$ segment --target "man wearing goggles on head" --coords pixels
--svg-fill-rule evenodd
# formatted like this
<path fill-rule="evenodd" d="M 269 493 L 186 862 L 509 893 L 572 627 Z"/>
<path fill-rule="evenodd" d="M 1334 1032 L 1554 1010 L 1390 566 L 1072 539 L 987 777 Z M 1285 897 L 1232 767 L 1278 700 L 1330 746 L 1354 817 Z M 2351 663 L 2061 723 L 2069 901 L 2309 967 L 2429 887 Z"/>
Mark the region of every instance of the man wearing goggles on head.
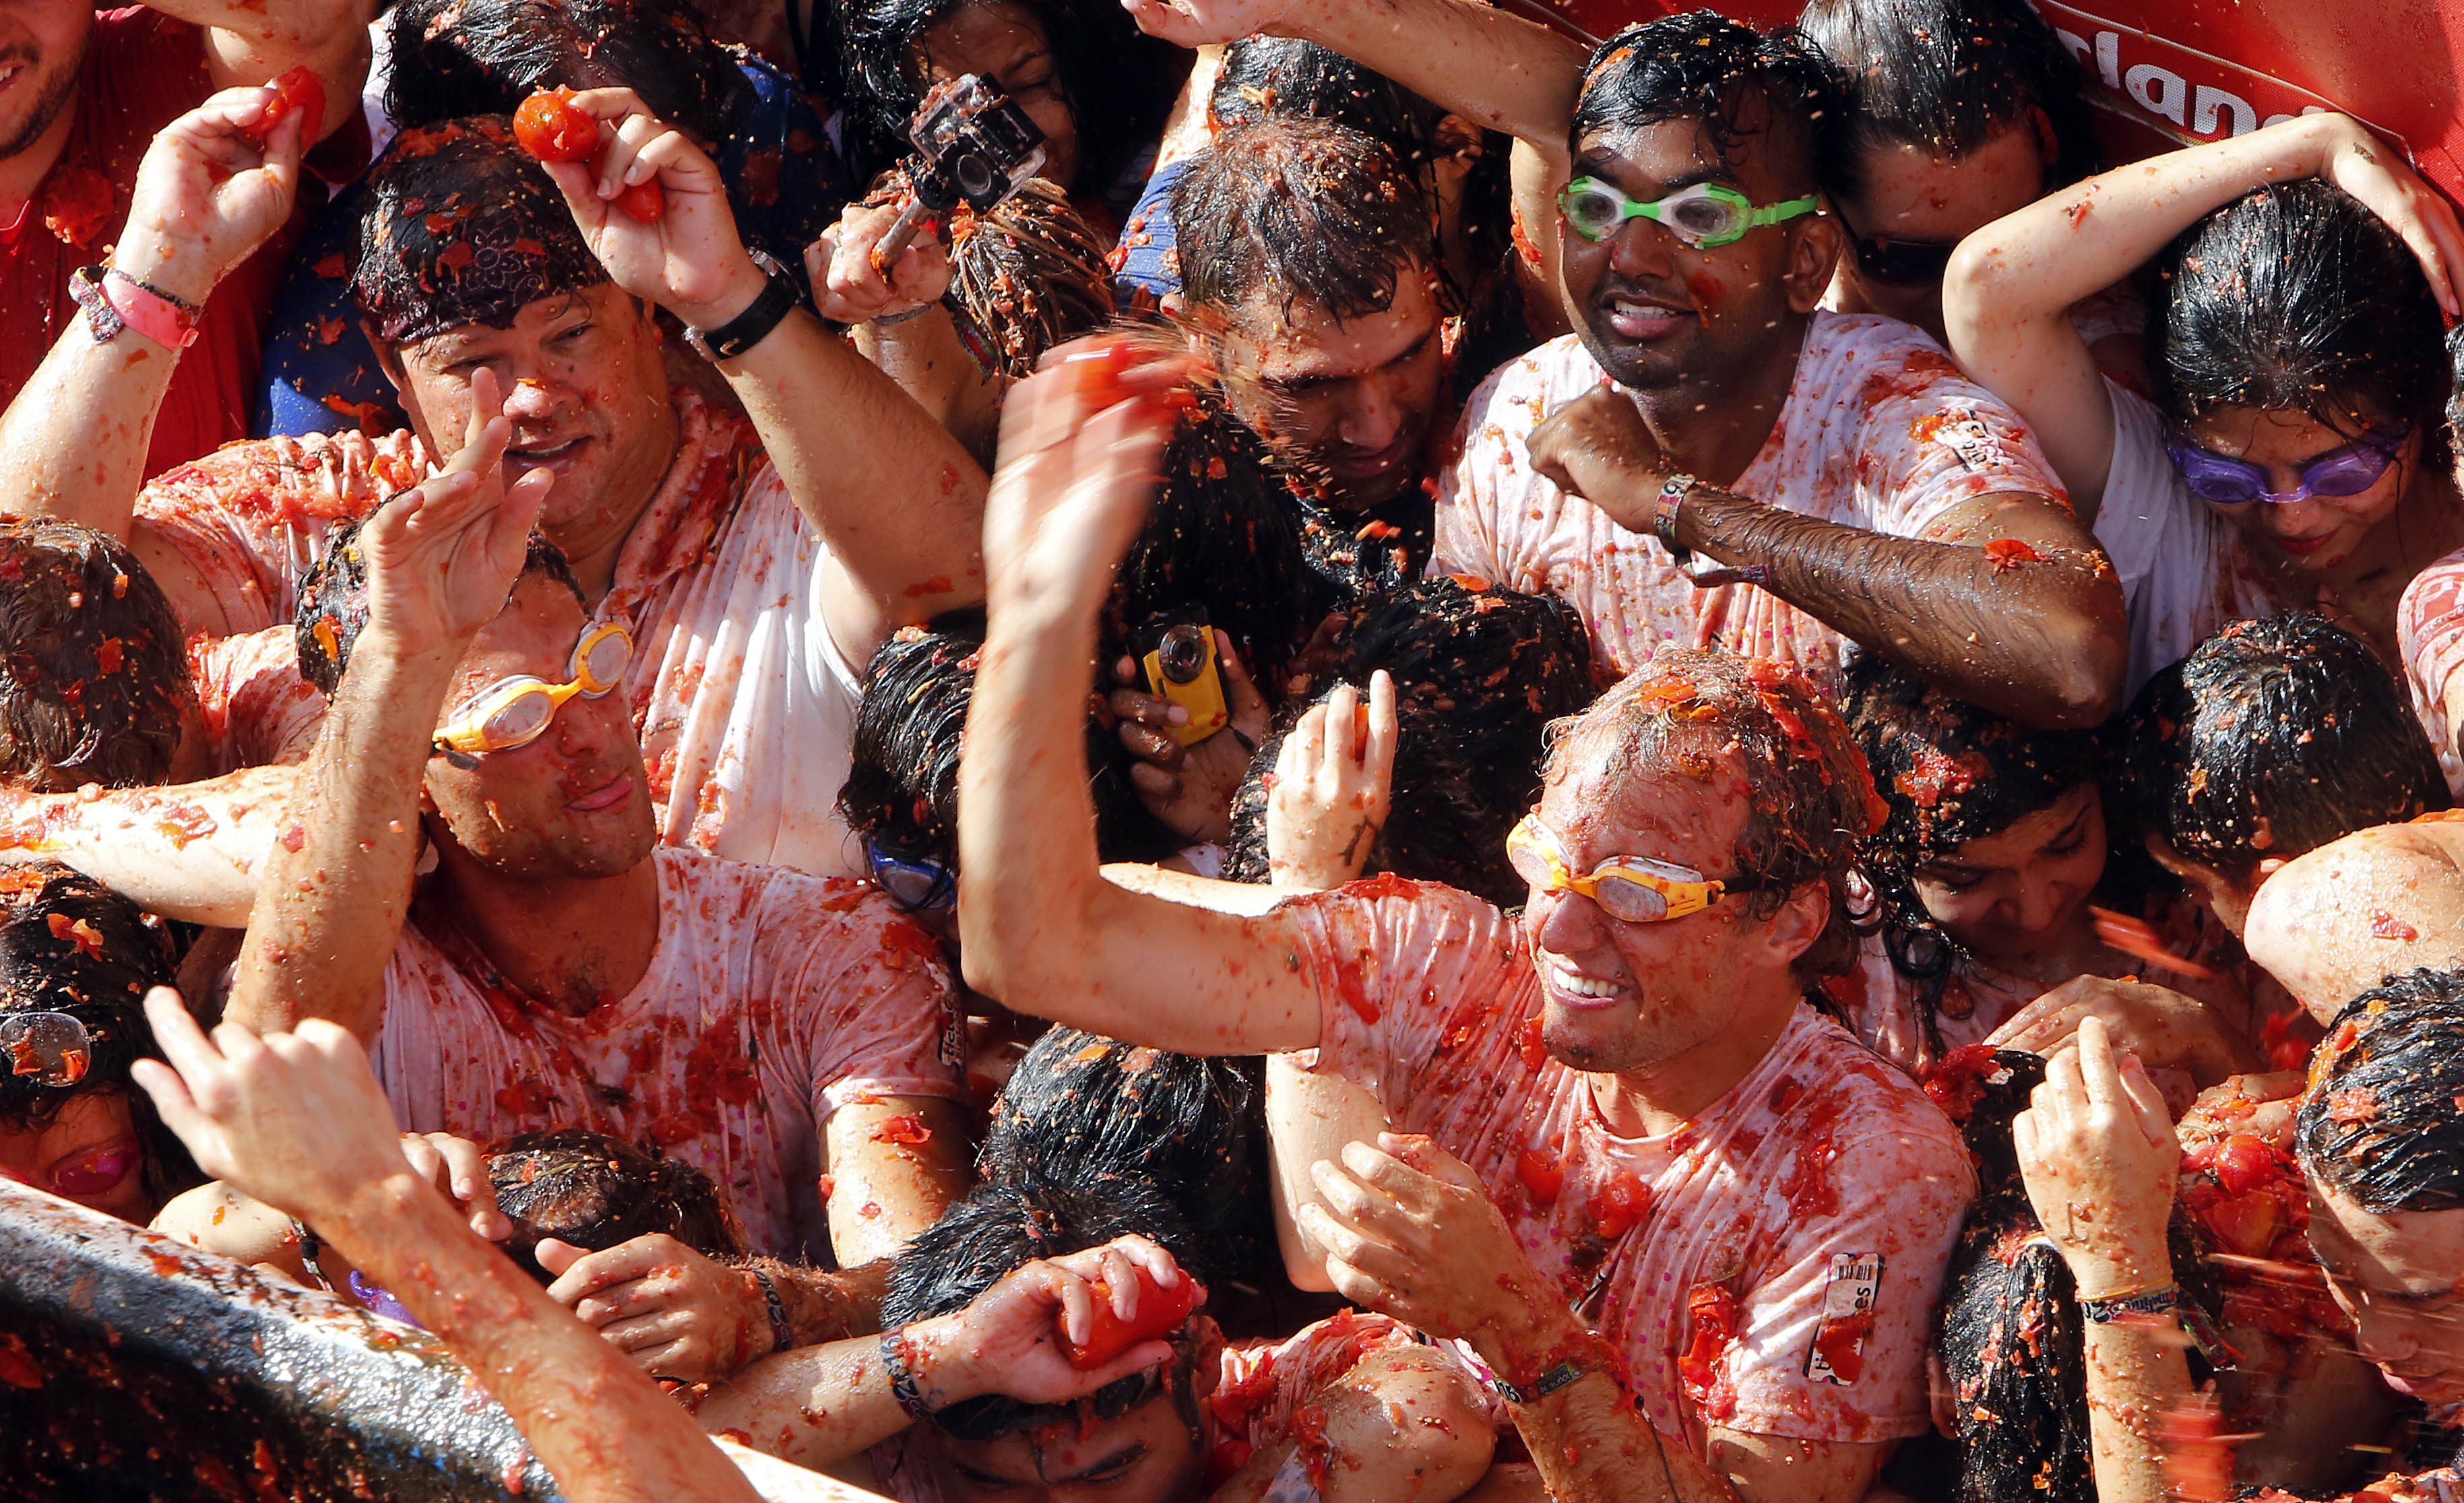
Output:
<path fill-rule="evenodd" d="M 506 465 L 556 476 L 540 529 L 571 559 L 595 621 L 626 629 L 638 644 L 616 698 L 641 734 L 652 817 L 663 843 L 827 876 L 862 876 L 865 857 L 835 812 L 863 666 L 891 632 L 979 598 L 981 469 L 938 424 L 797 303 L 793 282 L 743 249 L 710 161 L 621 89 L 578 97 L 603 137 L 602 178 L 529 160 L 494 117 L 412 131 L 370 173 L 353 290 L 413 427 L 374 441 L 356 434 L 237 445 L 162 477 L 137 498 L 94 477 L 137 474 L 143 425 L 132 420 L 41 455 L 49 510 L 133 541 L 162 580 L 187 633 L 218 638 L 290 623 L 298 570 L 320 555 L 331 521 L 360 515 L 455 455 L 480 374 L 493 378 L 514 428 Z M 184 790 L 212 827 L 201 839 L 166 841 L 132 797 L 56 805 L 61 852 L 160 911 L 203 923 L 241 924 L 291 779 L 256 769 L 245 787 Z M 670 385 L 660 311 L 682 319 L 742 403 L 741 417 Z M 640 223 L 608 203 L 628 169 L 666 194 L 665 216 Z M 79 389 L 79 411 L 115 410 L 112 393 Z M 895 525 L 879 525 L 883 497 L 895 500 Z"/>
<path fill-rule="evenodd" d="M 1805 1003 L 1808 989 L 1853 959 L 1844 874 L 1881 805 L 1844 724 L 1806 679 L 1769 662 L 1669 649 L 1557 735 L 1539 804 L 1507 845 L 1529 896 L 1520 919 L 1449 887 L 1385 877 L 1245 912 L 1229 893 L 1217 911 L 1115 886 L 1101 877 L 1073 728 L 1047 709 L 1084 695 L 1112 555 L 1134 531 L 1151 461 L 1136 425 L 1167 421 L 1128 404 L 1098 414 L 1067 367 L 1014 389 L 990 524 L 1017 542 L 995 578 L 960 787 L 958 925 L 969 982 L 1013 1009 L 1150 1047 L 1205 1054 L 1316 1050 L 1312 1070 L 1374 1095 L 1391 1131 L 1314 1147 L 1287 1133 L 1277 1144 L 1299 1199 L 1294 1274 L 1437 1337 L 1462 1339 L 1488 1366 L 1551 1496 L 1662 1499 L 1737 1494 L 1755 1502 L 1862 1496 L 1893 1441 L 1930 1429 L 1925 1366 L 1931 1306 L 1972 1181 L 1957 1135 L 1911 1084 Z"/>
<path fill-rule="evenodd" d="M 563 556 L 526 528 L 561 479 L 534 468 L 507 487 L 500 458 L 512 434 L 491 373 L 478 373 L 473 425 L 449 469 L 338 533 L 300 586 L 299 666 L 333 700 L 243 944 L 232 1013 L 262 1031 L 325 1016 L 367 1042 L 378 1078 L 406 1126 L 493 1144 L 526 1132 L 579 1126 L 657 1145 L 712 1176 L 758 1253 L 853 1271 L 932 1222 L 962 1179 L 968 1157 L 949 1039 L 951 990 L 932 940 L 882 896 L 850 884 L 657 846 L 649 772 L 621 692 L 635 645 L 624 627 L 590 618 Z M 865 1330 L 877 1273 L 825 1274 L 778 1263 L 733 1269 L 655 1235 L 585 1255 L 556 1244 L 540 1256 L 556 1296 L 659 1377 L 712 1382 L 781 1345 Z"/>

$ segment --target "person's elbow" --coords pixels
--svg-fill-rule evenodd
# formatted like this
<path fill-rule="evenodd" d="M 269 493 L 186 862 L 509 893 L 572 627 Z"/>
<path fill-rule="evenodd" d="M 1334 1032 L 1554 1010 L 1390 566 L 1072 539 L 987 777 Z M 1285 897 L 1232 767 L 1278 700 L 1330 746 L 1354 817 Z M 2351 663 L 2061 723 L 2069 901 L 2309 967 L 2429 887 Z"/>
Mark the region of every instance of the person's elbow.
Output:
<path fill-rule="evenodd" d="M 1962 240 L 1947 264 L 1942 286 L 1945 331 L 1953 353 L 1972 369 L 1997 333 L 1996 315 L 2007 313 L 2014 295 L 2005 276 L 2013 260 L 1990 225 Z"/>
<path fill-rule="evenodd" d="M 1056 893 L 1015 903 L 991 892 L 971 892 L 962 876 L 958 904 L 960 972 L 968 988 L 1016 1012 L 1049 1019 L 1067 997 L 1084 993 L 1087 984 L 1086 960 L 1093 951 L 1093 926 L 1083 903 Z"/>
<path fill-rule="evenodd" d="M 2041 615 L 2039 668 L 2020 698 L 2032 712 L 2013 713 L 2011 718 L 2038 730 L 2085 730 L 2101 726 L 2123 708 L 2128 659 L 2128 634 L 2122 591 L 2111 570 L 2096 555 L 2094 571 L 2047 605 Z"/>

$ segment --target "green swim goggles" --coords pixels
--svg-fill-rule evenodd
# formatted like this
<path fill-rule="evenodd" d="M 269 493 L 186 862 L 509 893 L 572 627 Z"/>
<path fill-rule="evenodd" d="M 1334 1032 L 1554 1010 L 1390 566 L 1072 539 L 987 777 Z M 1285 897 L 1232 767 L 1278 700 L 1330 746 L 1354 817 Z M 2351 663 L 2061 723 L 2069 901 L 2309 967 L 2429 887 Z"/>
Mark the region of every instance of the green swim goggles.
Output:
<path fill-rule="evenodd" d="M 1650 203 L 1632 200 L 1611 184 L 1590 177 L 1577 177 L 1561 191 L 1558 202 L 1565 221 L 1585 239 L 1597 243 L 1613 237 L 1629 219 L 1643 218 L 1659 222 L 1687 245 L 1697 250 L 1722 247 L 1738 241 L 1754 229 L 1776 224 L 1818 210 L 1818 199 L 1812 195 L 1766 207 L 1757 207 L 1742 192 L 1719 184 L 1696 184 Z"/>

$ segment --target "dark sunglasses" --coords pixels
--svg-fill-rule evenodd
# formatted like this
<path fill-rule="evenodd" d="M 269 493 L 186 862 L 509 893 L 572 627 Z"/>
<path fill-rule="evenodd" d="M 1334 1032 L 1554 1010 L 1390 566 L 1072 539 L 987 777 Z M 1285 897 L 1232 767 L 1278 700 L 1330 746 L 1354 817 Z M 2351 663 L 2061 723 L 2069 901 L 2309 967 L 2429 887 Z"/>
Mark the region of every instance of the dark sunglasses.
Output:
<path fill-rule="evenodd" d="M 2397 458 L 2397 451 L 2413 429 L 2408 422 L 2391 430 L 2379 432 L 2315 458 L 2302 467 L 2296 489 L 2288 492 L 2268 491 L 2265 469 L 2247 461 L 2223 455 L 2176 438 L 2167 443 L 2167 451 L 2193 494 L 2213 505 L 2235 507 L 2261 500 L 2274 505 L 2290 505 L 2315 496 L 2339 497 L 2361 493 L 2376 484 Z"/>
<path fill-rule="evenodd" d="M 866 844 L 872 882 L 901 908 L 910 912 L 930 912 L 953 906 L 956 896 L 956 869 L 935 861 L 904 860 L 890 855 L 869 837 Z"/>
<path fill-rule="evenodd" d="M 1920 287 L 1941 283 L 1947 272 L 1947 264 L 1956 250 L 1956 243 L 1900 239 L 1885 235 L 1853 237 L 1851 244 L 1861 275 L 1872 282 L 1898 287 Z"/>

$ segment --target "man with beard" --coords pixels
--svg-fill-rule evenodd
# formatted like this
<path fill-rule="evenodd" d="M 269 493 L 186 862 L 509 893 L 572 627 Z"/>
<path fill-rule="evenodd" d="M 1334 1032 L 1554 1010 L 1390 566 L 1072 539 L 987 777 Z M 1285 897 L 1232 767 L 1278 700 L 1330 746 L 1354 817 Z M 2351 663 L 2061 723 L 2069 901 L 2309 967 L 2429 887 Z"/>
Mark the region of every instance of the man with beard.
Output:
<path fill-rule="evenodd" d="M 1840 112 L 1835 74 L 1805 44 L 1699 12 L 1627 30 L 1595 52 L 1572 119 L 1572 180 L 1562 194 L 1564 299 L 1577 330 L 1502 369 L 1467 405 L 1463 452 L 1441 483 L 1435 568 L 1566 597 L 1584 615 L 1599 653 L 1620 673 L 1636 669 L 1658 643 L 1712 645 L 1789 663 L 1829 686 L 1848 642 L 1859 643 L 1947 691 L 2029 726 L 2098 725 L 2120 704 L 2125 633 L 2120 586 L 2017 419 L 1914 328 L 1887 318 L 1817 312 L 1842 242 L 1816 191 L 1817 133 Z"/>
<path fill-rule="evenodd" d="M 13 399 L 64 330 L 91 321 L 98 341 L 158 360 L 177 356 L 143 331 L 193 327 L 197 340 L 180 359 L 151 446 L 148 474 L 244 436 L 259 359 L 261 328 L 289 240 L 283 234 L 221 282 L 186 276 L 195 267 L 167 264 L 143 224 L 128 234 L 137 164 L 157 133 L 220 89 L 264 84 L 298 65 L 315 74 L 329 107 L 302 121 L 302 145 L 351 120 L 367 64 L 366 6 L 339 0 L 170 0 L 154 7 L 99 11 L 87 0 L 18 0 L 0 11 L 0 305 L 11 315 L 0 337 L 0 407 Z M 105 338 L 108 321 L 82 314 L 70 285 L 76 270 L 107 265 L 93 294 L 138 316 Z"/>
<path fill-rule="evenodd" d="M 1366 1308 L 1472 1346 L 1492 1370 L 1551 1496 L 1811 1498 L 1860 1497 L 1893 1441 L 1930 1427 L 1925 1366 L 1931 1306 L 1972 1181 L 1955 1132 L 1911 1085 L 1803 1002 L 1807 987 L 1850 960 L 1844 873 L 1881 804 L 1843 723 L 1800 675 L 1729 654 L 1671 651 L 1569 725 L 1556 742 L 1540 803 L 1507 844 L 1530 901 L 1520 923 L 1468 893 L 1390 878 L 1291 899 L 1261 917 L 1213 911 L 1115 887 L 1100 877 L 1074 722 L 1049 709 L 1084 700 L 1111 564 L 1137 532 L 1179 368 L 1133 365 L 1098 347 L 1013 391 L 987 530 L 998 563 L 961 780 L 959 924 L 969 982 L 1010 1007 L 1152 1047 L 1208 1055 L 1318 1050 L 1314 1067 L 1375 1092 L 1396 1129 L 1310 1169 L 1319 1202 L 1299 1212 L 1337 1291 Z"/>

